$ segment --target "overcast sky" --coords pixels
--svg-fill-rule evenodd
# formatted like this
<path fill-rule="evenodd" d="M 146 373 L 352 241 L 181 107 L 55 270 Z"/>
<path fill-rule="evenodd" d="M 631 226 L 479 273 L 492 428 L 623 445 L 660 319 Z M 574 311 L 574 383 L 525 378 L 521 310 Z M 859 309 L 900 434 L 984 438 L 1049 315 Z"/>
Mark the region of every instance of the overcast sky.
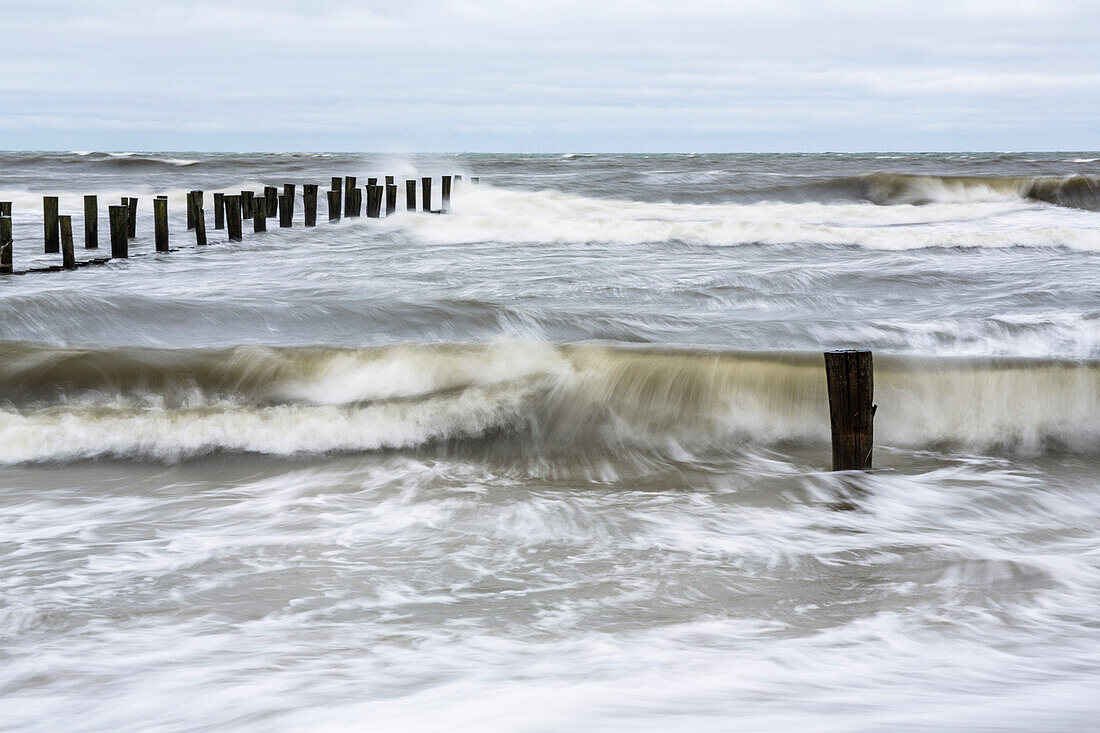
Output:
<path fill-rule="evenodd" d="M 172 0 L 0 0 L 0 149 L 198 150 L 497 151 L 507 152 L 637 151 L 1088 150 L 1100 148 L 1100 0 L 801 1 L 731 0 L 512 0 L 354 0 L 182 1 Z"/>

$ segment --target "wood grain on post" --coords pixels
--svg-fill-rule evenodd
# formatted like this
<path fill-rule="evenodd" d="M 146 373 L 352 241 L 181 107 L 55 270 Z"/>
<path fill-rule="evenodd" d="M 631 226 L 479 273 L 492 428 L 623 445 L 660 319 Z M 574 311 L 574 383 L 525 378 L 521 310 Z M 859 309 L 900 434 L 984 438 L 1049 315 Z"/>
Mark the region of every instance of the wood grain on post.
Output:
<path fill-rule="evenodd" d="M 0 216 L 12 217 L 12 202 L 8 201 L 0 201 Z"/>
<path fill-rule="evenodd" d="M 877 407 L 873 403 L 873 362 L 871 350 L 838 350 L 824 353 L 830 411 L 832 446 L 833 470 L 865 470 L 872 468 L 873 434 L 873 418 Z"/>
<path fill-rule="evenodd" d="M 441 210 L 445 213 L 449 212 L 452 182 L 452 177 L 448 175 L 446 176 L 442 176 L 441 201 Z"/>
<path fill-rule="evenodd" d="M 196 213 L 196 225 L 195 229 L 196 239 L 196 244 L 200 246 L 206 246 L 207 242 L 205 218 L 205 213 L 204 209 L 200 207 Z"/>
<path fill-rule="evenodd" d="M 415 180 L 405 180 L 406 196 L 406 210 L 416 212 L 416 184 Z"/>
<path fill-rule="evenodd" d="M 84 224 L 84 243 L 85 249 L 98 249 L 98 200 L 96 195 L 84 195 L 83 200 Z"/>
<path fill-rule="evenodd" d="M 289 209 L 291 220 L 293 219 L 296 205 L 295 197 L 296 193 L 296 185 L 292 183 L 284 183 L 283 188 L 283 195 L 288 197 L 289 201 Z"/>
<path fill-rule="evenodd" d="M 153 200 L 154 220 L 154 230 L 155 250 L 159 252 L 167 252 L 169 247 L 168 206 L 168 200 L 166 196 L 158 196 Z"/>
<path fill-rule="evenodd" d="M 303 184 L 303 198 L 305 226 L 310 227 L 316 226 L 318 186 L 318 184 Z"/>
<path fill-rule="evenodd" d="M 429 177 L 423 177 L 421 182 L 422 186 L 421 203 L 421 208 L 423 212 L 430 212 L 432 179 Z"/>
<path fill-rule="evenodd" d="M 12 255 L 13 247 L 13 239 L 12 220 L 10 214 L 6 215 L 0 215 L 0 275 L 5 274 L 9 274 L 13 272 L 13 259 Z"/>
<path fill-rule="evenodd" d="M 136 226 L 138 202 L 140 200 L 136 197 L 130 197 L 128 201 L 127 235 L 131 239 L 136 237 Z"/>
<path fill-rule="evenodd" d="M 217 192 L 213 194 L 214 204 L 214 213 L 215 229 L 218 230 L 225 228 L 225 208 L 224 201 L 225 197 L 224 193 Z"/>
<path fill-rule="evenodd" d="M 387 217 L 394 214 L 396 209 L 397 195 L 397 186 L 391 182 L 388 182 L 385 187 L 386 203 L 386 215 Z"/>
<path fill-rule="evenodd" d="M 336 201 L 338 207 L 343 207 L 343 202 L 342 193 L 343 179 L 340 177 L 332 177 L 331 182 L 331 190 L 337 192 Z M 332 213 L 330 209 L 330 220 L 332 220 Z"/>
<path fill-rule="evenodd" d="M 266 217 L 274 217 L 278 211 L 278 188 L 274 186 L 265 186 L 264 191 L 264 196 L 266 204 Z"/>
<path fill-rule="evenodd" d="M 379 218 L 380 216 L 383 188 L 377 185 L 372 185 L 367 187 L 367 216 L 370 218 Z"/>
<path fill-rule="evenodd" d="M 254 199 L 253 206 L 253 227 L 254 233 L 266 232 L 267 228 L 266 226 L 267 216 L 266 200 L 264 198 Z"/>
<path fill-rule="evenodd" d="M 240 191 L 242 215 L 243 219 L 250 219 L 253 215 L 253 202 L 254 192 L 250 191 Z"/>
<path fill-rule="evenodd" d="M 224 196 L 225 207 L 227 222 L 227 233 L 228 241 L 233 242 L 239 242 L 243 240 L 242 225 L 242 201 L 239 195 Z"/>
<path fill-rule="evenodd" d="M 73 238 L 71 215 L 64 215 L 59 217 L 60 245 L 62 256 L 62 266 L 66 269 L 71 270 L 76 269 L 76 262 L 74 249 Z"/>
<path fill-rule="evenodd" d="M 330 222 L 336 221 L 340 221 L 341 215 L 341 191 L 337 190 L 331 190 L 327 192 L 328 208 L 328 217 Z"/>
<path fill-rule="evenodd" d="M 58 218 L 58 197 L 54 196 L 43 196 L 43 203 L 44 225 L 44 252 L 48 254 L 59 252 L 60 234 Z"/>
<path fill-rule="evenodd" d="M 195 190 L 192 190 L 187 193 L 186 202 L 187 228 L 189 231 L 195 227 Z"/>
<path fill-rule="evenodd" d="M 288 228 L 292 226 L 292 197 L 285 194 L 279 195 L 279 219 L 281 228 Z"/>
<path fill-rule="evenodd" d="M 112 258 L 128 258 L 128 221 L 129 209 L 128 205 L 108 206 Z"/>
<path fill-rule="evenodd" d="M 353 213 L 353 207 L 355 203 L 357 190 L 356 181 L 356 177 L 352 176 L 348 176 L 344 178 L 344 214 L 346 217 L 359 216 L 358 210 Z"/>

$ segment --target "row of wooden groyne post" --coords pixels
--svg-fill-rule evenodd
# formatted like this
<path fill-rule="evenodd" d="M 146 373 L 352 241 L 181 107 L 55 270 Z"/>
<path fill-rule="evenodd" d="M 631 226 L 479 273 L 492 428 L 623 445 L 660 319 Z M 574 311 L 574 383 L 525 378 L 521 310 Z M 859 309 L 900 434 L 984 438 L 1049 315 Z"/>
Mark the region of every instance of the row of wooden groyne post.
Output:
<path fill-rule="evenodd" d="M 16 272 L 13 267 L 12 202 L 0 202 L 0 275 L 65 270 L 129 257 L 129 240 L 136 237 L 139 198 L 124 197 L 120 204 L 108 206 L 111 257 L 77 261 L 74 250 L 72 216 L 59 214 L 58 196 L 43 196 L 44 250 L 46 254 L 61 254 L 62 264 Z M 227 229 L 227 241 L 235 242 L 243 240 L 243 220 L 252 219 L 254 232 L 266 232 L 268 219 L 278 216 L 280 228 L 292 228 L 295 216 L 296 184 L 286 183 L 282 187 L 266 186 L 262 192 L 242 191 L 238 194 L 213 193 L 214 229 Z M 370 219 L 396 214 L 398 202 L 398 187 L 393 176 L 385 176 L 383 185 L 375 178 L 369 178 L 366 187 L 359 187 L 355 176 L 331 177 L 331 188 L 327 192 L 327 215 L 330 222 L 362 216 L 364 211 Z M 205 195 L 200 189 L 187 193 L 187 230 L 193 230 L 197 246 L 207 245 Z M 462 175 L 441 177 L 441 209 L 431 209 L 433 178 L 420 178 L 421 211 L 428 213 L 444 214 L 449 212 L 453 182 L 462 182 Z M 156 252 L 169 252 L 168 197 L 162 194 L 153 200 L 154 243 Z M 83 199 L 84 247 L 89 250 L 98 250 L 98 195 L 85 195 Z M 319 184 L 304 184 L 302 190 L 304 227 L 317 226 Z M 405 205 L 407 211 L 417 211 L 417 180 L 408 178 L 405 182 Z M 478 177 L 470 177 L 471 184 L 479 183 Z"/>

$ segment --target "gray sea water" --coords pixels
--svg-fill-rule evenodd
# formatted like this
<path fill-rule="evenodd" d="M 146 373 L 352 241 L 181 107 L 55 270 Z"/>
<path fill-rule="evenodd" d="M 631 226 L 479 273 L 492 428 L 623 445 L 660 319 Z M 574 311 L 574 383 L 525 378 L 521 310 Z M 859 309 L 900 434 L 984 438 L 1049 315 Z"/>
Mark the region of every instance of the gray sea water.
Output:
<path fill-rule="evenodd" d="M 57 195 L 74 220 L 79 260 L 109 253 L 105 206 L 126 195 L 141 200 L 131 259 L 69 272 L 0 276 L 0 731 L 418 730 L 1092 731 L 1100 706 L 1100 153 L 1007 154 L 426 156 L 73 152 L 0 154 L 0 200 L 13 202 L 15 270 L 61 263 L 42 251 L 42 195 Z M 876 359 L 876 470 L 862 474 L 830 473 L 823 349 L 870 347 Z M 354 218 L 302 227 L 301 184 L 388 175 L 416 179 L 446 174 L 462 174 L 447 216 L 404 212 L 385 219 Z M 296 222 L 231 244 L 213 226 L 212 193 L 298 183 Z M 184 194 L 206 191 L 209 246 L 198 248 L 184 224 Z M 151 200 L 169 194 L 173 253 L 153 253 Z M 100 194 L 100 251 L 82 250 L 82 194 Z"/>

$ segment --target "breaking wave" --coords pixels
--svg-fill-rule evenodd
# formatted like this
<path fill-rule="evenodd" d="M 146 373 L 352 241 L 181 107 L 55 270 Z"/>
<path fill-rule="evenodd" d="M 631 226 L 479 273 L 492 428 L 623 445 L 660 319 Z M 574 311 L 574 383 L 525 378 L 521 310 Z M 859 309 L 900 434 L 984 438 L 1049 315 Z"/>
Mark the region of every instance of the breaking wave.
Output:
<path fill-rule="evenodd" d="M 859 179 L 862 195 L 877 204 L 916 204 L 995 201 L 1009 199 L 1028 199 L 1066 207 L 1096 211 L 1100 209 L 1100 176 L 1080 174 L 1061 176 L 1001 177 L 916 175 L 876 172 Z"/>

